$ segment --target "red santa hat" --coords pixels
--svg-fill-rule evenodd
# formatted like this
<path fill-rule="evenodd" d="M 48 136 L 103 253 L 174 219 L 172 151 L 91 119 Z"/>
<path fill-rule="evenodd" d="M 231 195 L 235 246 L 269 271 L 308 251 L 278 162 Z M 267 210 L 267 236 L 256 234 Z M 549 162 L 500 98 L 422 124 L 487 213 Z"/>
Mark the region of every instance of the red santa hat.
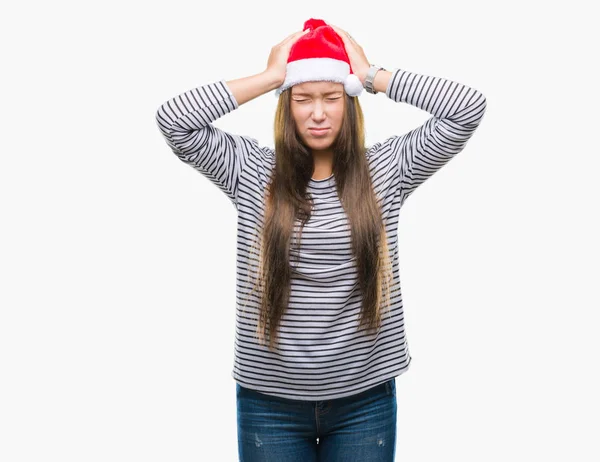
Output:
<path fill-rule="evenodd" d="M 326 24 L 323 20 L 311 18 L 304 23 L 303 31 L 310 30 L 299 38 L 291 47 L 287 62 L 285 82 L 277 89 L 274 96 L 278 96 L 286 89 L 297 84 L 309 81 L 329 81 L 342 83 L 347 94 L 351 96 L 359 96 L 362 92 L 363 86 L 358 77 L 353 73 L 343 40 L 332 27 Z"/>

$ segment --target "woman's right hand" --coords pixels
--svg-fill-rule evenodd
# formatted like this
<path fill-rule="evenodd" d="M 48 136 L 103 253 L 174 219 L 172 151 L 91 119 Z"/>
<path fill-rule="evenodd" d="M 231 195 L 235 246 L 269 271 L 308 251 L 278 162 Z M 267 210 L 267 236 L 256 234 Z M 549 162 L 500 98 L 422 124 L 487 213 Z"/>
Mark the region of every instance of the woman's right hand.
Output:
<path fill-rule="evenodd" d="M 269 56 L 267 66 L 265 73 L 272 75 L 274 79 L 282 84 L 285 81 L 287 62 L 291 48 L 297 40 L 312 29 L 308 28 L 304 31 L 299 31 L 292 34 L 286 38 L 281 42 L 273 47 Z"/>

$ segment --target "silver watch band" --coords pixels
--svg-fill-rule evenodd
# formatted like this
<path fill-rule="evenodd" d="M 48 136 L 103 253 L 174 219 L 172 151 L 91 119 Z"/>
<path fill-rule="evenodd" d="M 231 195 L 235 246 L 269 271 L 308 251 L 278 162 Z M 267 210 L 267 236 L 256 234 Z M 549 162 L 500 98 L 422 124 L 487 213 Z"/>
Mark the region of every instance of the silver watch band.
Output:
<path fill-rule="evenodd" d="M 365 88 L 369 93 L 373 94 L 377 94 L 378 92 L 374 90 L 374 86 L 373 84 L 376 73 L 380 70 L 387 70 L 383 68 L 383 67 L 372 64 L 369 69 L 367 75 L 365 79 Z"/>

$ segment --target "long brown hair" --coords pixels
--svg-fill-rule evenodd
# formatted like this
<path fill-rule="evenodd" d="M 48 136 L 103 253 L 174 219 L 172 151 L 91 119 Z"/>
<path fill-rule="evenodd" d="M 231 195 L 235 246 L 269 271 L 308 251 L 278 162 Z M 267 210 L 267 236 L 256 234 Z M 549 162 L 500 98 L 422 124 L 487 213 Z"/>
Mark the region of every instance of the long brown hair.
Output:
<path fill-rule="evenodd" d="M 262 345 L 268 336 L 269 349 L 273 349 L 281 319 L 289 300 L 291 271 L 289 249 L 296 219 L 301 222 L 299 241 L 304 226 L 311 216 L 312 199 L 307 193 L 307 187 L 313 173 L 313 160 L 311 151 L 298 135 L 291 111 L 291 87 L 279 95 L 274 124 L 275 148 L 275 165 L 265 192 L 265 208 L 263 226 L 258 233 L 260 244 L 258 251 L 259 270 L 253 291 L 258 288 L 261 299 L 256 333 Z M 338 195 L 347 217 L 351 232 L 353 253 L 356 258 L 357 276 L 362 296 L 362 306 L 359 328 L 364 326 L 369 330 L 381 327 L 382 308 L 389 308 L 390 290 L 393 278 L 387 243 L 387 237 L 380 209 L 372 184 L 366 154 L 363 113 L 357 97 L 351 97 L 344 92 L 345 104 L 342 127 L 332 147 L 334 152 L 333 171 Z"/>

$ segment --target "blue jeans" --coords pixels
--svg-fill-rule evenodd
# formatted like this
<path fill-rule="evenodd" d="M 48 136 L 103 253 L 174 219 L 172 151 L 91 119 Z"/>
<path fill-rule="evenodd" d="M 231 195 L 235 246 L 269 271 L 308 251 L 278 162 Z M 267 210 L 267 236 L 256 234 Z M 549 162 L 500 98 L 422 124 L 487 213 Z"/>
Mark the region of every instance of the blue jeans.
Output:
<path fill-rule="evenodd" d="M 239 462 L 372 462 L 393 462 L 395 455 L 397 410 L 395 377 L 363 392 L 342 398 L 322 401 L 305 401 L 288 399 L 264 394 L 236 384 L 238 449 Z"/>

